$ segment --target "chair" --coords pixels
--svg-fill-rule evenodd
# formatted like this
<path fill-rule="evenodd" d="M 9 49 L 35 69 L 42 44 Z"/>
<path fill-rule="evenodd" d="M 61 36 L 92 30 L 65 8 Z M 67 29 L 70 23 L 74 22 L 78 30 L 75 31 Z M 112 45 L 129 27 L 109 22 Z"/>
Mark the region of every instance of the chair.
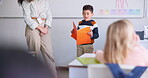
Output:
<path fill-rule="evenodd" d="M 91 64 L 93 65 L 88 65 L 88 78 L 114 78 L 110 70 L 107 66 L 108 65 L 102 64 Z M 119 65 L 121 68 L 122 69 L 127 73 L 128 73 L 136 66 L 123 65 Z M 141 78 L 148 78 L 148 69 L 142 74 Z"/>

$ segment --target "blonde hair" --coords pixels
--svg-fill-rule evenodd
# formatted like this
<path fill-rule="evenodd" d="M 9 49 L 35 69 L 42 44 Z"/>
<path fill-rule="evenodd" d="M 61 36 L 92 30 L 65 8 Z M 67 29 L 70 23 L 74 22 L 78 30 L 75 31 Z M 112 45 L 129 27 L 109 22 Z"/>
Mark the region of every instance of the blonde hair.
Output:
<path fill-rule="evenodd" d="M 104 50 L 104 58 L 107 63 L 112 63 L 123 64 L 125 59 L 126 59 L 127 55 L 127 54 L 130 50 L 132 47 L 133 41 L 134 27 L 132 23 L 130 21 L 126 20 L 120 20 L 118 21 L 117 21 L 111 24 L 108 29 L 107 32 L 107 36 L 105 45 Z"/>

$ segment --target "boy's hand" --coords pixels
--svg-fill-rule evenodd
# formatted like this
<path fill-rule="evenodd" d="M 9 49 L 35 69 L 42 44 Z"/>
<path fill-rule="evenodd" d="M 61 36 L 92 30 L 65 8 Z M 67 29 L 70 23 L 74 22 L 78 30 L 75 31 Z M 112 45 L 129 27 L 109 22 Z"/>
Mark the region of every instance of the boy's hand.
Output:
<path fill-rule="evenodd" d="M 89 34 L 92 38 L 93 34 L 92 29 L 89 33 L 88 31 L 88 36 Z"/>

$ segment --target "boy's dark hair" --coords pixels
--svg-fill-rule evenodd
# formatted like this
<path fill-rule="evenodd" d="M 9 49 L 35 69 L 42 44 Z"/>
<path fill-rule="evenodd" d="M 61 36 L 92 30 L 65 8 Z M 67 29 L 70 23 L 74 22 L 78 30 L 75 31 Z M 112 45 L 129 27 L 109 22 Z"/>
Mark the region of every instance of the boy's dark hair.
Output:
<path fill-rule="evenodd" d="M 93 6 L 89 5 L 84 5 L 83 7 L 83 11 L 86 10 L 90 10 L 93 14 Z"/>

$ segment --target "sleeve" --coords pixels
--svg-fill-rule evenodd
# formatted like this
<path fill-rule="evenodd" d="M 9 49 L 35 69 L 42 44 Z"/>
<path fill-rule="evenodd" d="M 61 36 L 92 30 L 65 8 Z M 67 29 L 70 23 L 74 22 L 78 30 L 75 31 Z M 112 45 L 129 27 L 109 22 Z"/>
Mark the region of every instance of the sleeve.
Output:
<path fill-rule="evenodd" d="M 22 5 L 24 18 L 26 24 L 30 26 L 31 29 L 35 29 L 38 25 L 38 23 L 31 19 L 31 15 L 29 14 L 31 14 L 30 9 L 30 5 L 32 4 L 26 1 L 23 1 Z"/>
<path fill-rule="evenodd" d="M 97 39 L 99 37 L 98 28 L 97 24 L 95 23 L 93 26 L 92 33 L 93 31 L 93 37 L 92 35 L 91 39 Z"/>
<path fill-rule="evenodd" d="M 47 13 L 46 23 L 45 24 L 50 27 L 51 27 L 52 20 L 52 16 L 49 6 L 49 0 L 47 0 L 46 5 L 47 10 L 46 15 Z"/>
<path fill-rule="evenodd" d="M 79 25 L 83 22 L 81 21 L 79 21 L 77 29 L 78 31 L 80 29 Z"/>
<path fill-rule="evenodd" d="M 80 29 L 78 25 L 77 30 L 79 30 Z"/>

